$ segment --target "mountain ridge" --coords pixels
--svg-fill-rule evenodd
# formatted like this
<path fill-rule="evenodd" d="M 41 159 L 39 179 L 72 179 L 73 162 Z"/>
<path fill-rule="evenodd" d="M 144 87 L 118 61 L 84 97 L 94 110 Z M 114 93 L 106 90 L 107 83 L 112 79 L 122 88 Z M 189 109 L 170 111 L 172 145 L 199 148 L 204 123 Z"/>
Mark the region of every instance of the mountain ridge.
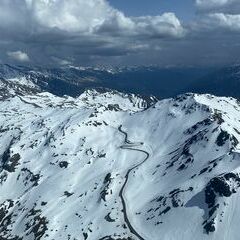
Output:
<path fill-rule="evenodd" d="M 239 148 L 240 134 L 239 124 L 240 118 L 240 105 L 237 99 L 189 93 L 165 100 L 151 99 L 150 103 L 135 94 L 126 94 L 115 91 L 101 92 L 94 90 L 88 90 L 76 98 L 67 96 L 59 97 L 47 92 L 20 94 L 16 93 L 1 100 L 0 137 L 2 144 L 0 151 L 1 160 L 0 175 L 0 237 L 5 240 L 16 239 L 30 240 L 35 239 L 105 240 L 154 239 L 196 239 L 235 239 L 238 235 L 238 223 L 240 215 L 238 207 L 240 162 Z M 193 221 L 195 225 L 193 229 L 188 227 Z"/>
<path fill-rule="evenodd" d="M 165 98 L 172 97 L 178 94 L 191 91 L 191 89 L 185 89 L 193 85 L 195 80 L 209 72 L 209 69 L 185 68 L 163 68 L 156 66 L 143 66 L 111 68 L 105 67 L 66 67 L 52 68 L 28 67 L 5 65 L 0 65 L 0 78 L 7 80 L 10 79 L 24 78 L 31 81 L 43 91 L 47 91 L 59 96 L 69 95 L 73 97 L 77 97 L 85 91 L 85 89 L 94 88 L 101 88 L 114 89 L 121 92 L 139 94 L 143 96 L 147 96 L 152 95 L 162 99 Z"/>

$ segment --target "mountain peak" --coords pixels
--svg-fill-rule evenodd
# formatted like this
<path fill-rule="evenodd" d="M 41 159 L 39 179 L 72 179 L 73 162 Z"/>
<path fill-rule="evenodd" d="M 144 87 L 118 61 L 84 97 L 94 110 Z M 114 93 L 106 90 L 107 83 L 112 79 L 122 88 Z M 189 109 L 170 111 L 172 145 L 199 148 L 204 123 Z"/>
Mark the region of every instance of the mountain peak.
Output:
<path fill-rule="evenodd" d="M 64 239 L 158 239 L 160 234 L 163 239 L 193 239 L 219 238 L 226 233 L 225 228 L 232 228 L 226 234 L 227 239 L 235 239 L 235 235 L 238 231 L 238 225 L 228 223 L 229 218 L 238 223 L 238 199 L 240 183 L 239 176 L 240 107 L 238 101 L 232 98 L 216 97 L 212 95 L 187 94 L 159 101 L 154 100 L 150 105 L 140 96 L 105 90 L 87 90 L 76 99 L 68 96 L 58 97 L 46 92 L 23 95 L 16 94 L 6 100 L 1 100 L 0 133 L 1 147 L 0 196 L 1 216 L 0 237 L 7 239 Z M 194 229 L 188 229 L 194 219 L 195 225 Z"/>

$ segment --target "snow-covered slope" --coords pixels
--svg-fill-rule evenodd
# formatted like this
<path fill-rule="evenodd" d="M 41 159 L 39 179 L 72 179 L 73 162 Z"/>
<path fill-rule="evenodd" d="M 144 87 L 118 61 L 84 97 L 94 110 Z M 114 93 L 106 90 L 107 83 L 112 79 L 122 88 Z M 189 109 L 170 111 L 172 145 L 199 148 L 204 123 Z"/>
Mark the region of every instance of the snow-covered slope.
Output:
<path fill-rule="evenodd" d="M 35 86 L 34 82 L 29 79 L 25 77 L 16 77 L 18 78 L 0 79 L 0 98 L 1 100 L 18 95 L 34 94 L 38 92 L 40 92 L 40 88 L 36 85 Z"/>
<path fill-rule="evenodd" d="M 14 94 L 9 98 L 0 101 L 0 155 L 1 159 L 0 176 L 0 240 L 31 240 L 35 239 L 58 240 L 129 240 L 134 239 L 155 240 L 218 239 L 233 240 L 238 239 L 240 215 L 239 199 L 240 175 L 240 156 L 239 151 L 240 129 L 240 106 L 236 99 L 220 98 L 208 95 L 185 94 L 172 99 L 148 102 L 134 95 L 128 95 L 115 92 L 100 93 L 96 91 L 86 91 L 79 98 L 57 97 L 49 93 L 39 93 L 24 95 Z"/>

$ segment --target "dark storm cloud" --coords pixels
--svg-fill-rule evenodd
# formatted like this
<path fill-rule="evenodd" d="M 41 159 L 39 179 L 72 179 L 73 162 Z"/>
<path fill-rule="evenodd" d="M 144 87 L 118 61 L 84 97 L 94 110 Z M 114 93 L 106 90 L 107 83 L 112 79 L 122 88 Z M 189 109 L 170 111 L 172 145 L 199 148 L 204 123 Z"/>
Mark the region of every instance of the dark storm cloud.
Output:
<path fill-rule="evenodd" d="M 184 64 L 193 64 L 222 63 L 235 61 L 240 46 L 236 43 L 240 41 L 240 15 L 236 11 L 239 1 L 235 0 L 196 0 L 196 8 L 199 10 L 195 20 L 190 23 L 183 23 L 172 13 L 167 13 L 157 16 L 126 17 L 123 13 L 110 6 L 106 0 L 17 0 L 0 0 L 0 57 L 3 62 L 24 62 L 28 64 L 58 64 L 62 65 L 69 64 L 93 64 L 98 63 L 135 64 L 142 64 L 157 63 L 165 65 Z"/>

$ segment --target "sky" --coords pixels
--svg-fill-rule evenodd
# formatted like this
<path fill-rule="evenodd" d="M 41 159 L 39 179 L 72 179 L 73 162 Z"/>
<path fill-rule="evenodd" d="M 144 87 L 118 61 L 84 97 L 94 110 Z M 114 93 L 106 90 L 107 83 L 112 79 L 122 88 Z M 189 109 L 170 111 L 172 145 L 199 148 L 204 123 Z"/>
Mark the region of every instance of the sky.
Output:
<path fill-rule="evenodd" d="M 194 0 L 139 0 L 109 0 L 110 4 L 114 7 L 122 11 L 128 16 L 134 16 L 153 15 L 157 15 L 162 14 L 165 12 L 173 12 L 181 19 L 185 21 L 193 19 L 195 11 L 195 4 Z"/>
<path fill-rule="evenodd" d="M 104 0 L 0 0 L 0 63 L 24 65 L 52 66 L 79 65 L 87 66 L 92 65 L 148 65 L 152 64 L 166 67 L 173 66 L 202 66 L 206 67 L 213 66 L 221 66 L 238 63 L 240 59 L 240 0 Z"/>

